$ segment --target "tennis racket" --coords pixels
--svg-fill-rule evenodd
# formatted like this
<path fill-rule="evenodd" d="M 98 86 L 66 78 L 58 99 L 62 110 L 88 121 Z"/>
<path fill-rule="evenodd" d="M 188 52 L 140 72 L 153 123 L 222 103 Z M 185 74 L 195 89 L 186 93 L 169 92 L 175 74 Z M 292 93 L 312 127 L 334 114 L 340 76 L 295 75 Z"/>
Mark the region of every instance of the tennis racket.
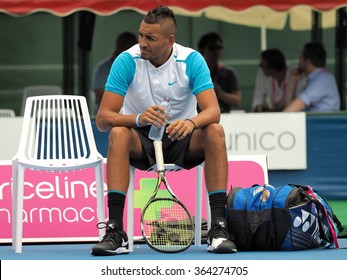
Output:
<path fill-rule="evenodd" d="M 141 228 L 143 237 L 150 248 L 163 253 L 175 253 L 183 251 L 189 248 L 194 238 L 194 223 L 187 209 L 178 199 L 171 189 L 165 176 L 165 172 L 162 145 L 162 141 L 153 141 L 154 146 L 157 166 L 157 171 L 158 177 L 156 187 L 153 194 L 143 209 L 141 216 Z M 159 190 L 162 184 L 165 186 L 165 190 Z"/>

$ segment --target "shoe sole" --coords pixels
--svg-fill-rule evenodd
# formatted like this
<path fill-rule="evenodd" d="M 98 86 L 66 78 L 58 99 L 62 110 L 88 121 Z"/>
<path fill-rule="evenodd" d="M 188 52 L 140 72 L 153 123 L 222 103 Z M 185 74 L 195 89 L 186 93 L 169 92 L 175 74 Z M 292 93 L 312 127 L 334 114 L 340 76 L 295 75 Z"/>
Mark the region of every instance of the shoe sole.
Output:
<path fill-rule="evenodd" d="M 109 256 L 113 255 L 126 254 L 130 252 L 129 249 L 128 249 L 124 247 L 120 247 L 113 251 L 109 250 L 95 249 L 91 251 L 91 254 L 95 256 Z"/>
<path fill-rule="evenodd" d="M 212 246 L 208 246 L 207 251 L 211 253 L 222 254 L 233 253 L 237 253 L 237 249 L 232 249 L 225 247 L 221 246 L 217 248 L 213 248 Z"/>

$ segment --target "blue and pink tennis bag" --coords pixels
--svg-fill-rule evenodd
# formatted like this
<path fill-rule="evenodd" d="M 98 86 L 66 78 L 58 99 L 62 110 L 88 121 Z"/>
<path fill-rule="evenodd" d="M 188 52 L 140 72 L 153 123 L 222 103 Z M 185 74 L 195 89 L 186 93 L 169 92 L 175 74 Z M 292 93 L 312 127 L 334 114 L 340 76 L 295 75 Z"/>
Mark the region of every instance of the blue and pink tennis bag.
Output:
<path fill-rule="evenodd" d="M 270 185 L 255 185 L 249 188 L 244 188 L 238 187 L 232 188 L 228 195 L 227 206 L 227 217 L 228 231 L 233 237 L 238 250 L 242 251 L 251 250 L 300 250 L 320 247 L 325 248 L 338 248 L 338 242 L 337 238 L 339 230 L 342 230 L 341 225 L 328 202 L 311 187 L 291 184 L 287 184 L 279 187 L 275 187 Z"/>

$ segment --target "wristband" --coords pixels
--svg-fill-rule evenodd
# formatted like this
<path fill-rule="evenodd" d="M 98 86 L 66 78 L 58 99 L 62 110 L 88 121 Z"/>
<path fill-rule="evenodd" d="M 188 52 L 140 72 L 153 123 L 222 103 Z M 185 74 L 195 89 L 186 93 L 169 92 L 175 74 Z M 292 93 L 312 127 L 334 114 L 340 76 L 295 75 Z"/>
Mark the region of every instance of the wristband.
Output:
<path fill-rule="evenodd" d="M 194 121 L 190 119 L 185 119 L 185 121 L 189 121 L 194 125 L 193 132 L 196 128 L 196 125 Z"/>
<path fill-rule="evenodd" d="M 137 115 L 136 120 L 136 126 L 138 127 L 142 127 L 139 123 L 139 119 L 142 114 L 141 113 Z"/>

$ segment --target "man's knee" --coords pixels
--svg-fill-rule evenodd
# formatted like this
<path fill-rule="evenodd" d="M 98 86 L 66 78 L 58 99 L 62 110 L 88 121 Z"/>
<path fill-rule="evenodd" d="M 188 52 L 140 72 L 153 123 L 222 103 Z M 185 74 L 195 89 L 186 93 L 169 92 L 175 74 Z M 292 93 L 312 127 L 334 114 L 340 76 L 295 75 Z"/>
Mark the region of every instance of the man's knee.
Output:
<path fill-rule="evenodd" d="M 218 123 L 214 123 L 209 125 L 206 127 L 206 137 L 208 138 L 215 139 L 219 139 L 223 141 L 224 141 L 225 135 L 224 130 L 222 125 Z"/>
<path fill-rule="evenodd" d="M 123 143 L 128 143 L 130 138 L 130 129 L 126 127 L 113 127 L 110 132 L 109 135 L 109 145 L 111 146 L 116 145 L 118 146 L 122 144 Z"/>

